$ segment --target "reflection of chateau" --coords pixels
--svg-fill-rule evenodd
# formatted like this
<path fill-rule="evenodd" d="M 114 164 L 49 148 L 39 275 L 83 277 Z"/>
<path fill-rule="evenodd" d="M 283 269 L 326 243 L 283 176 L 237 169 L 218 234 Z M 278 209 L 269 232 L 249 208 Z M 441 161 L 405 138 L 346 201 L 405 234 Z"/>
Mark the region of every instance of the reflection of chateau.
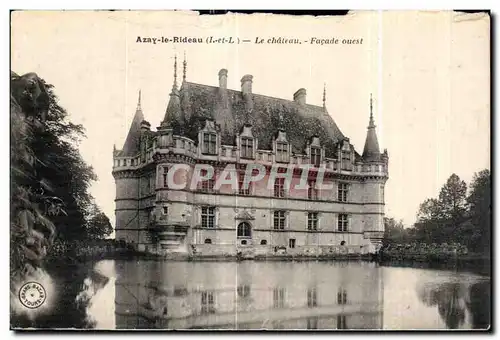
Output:
<path fill-rule="evenodd" d="M 157 253 L 188 253 L 201 256 L 224 255 L 267 255 L 277 253 L 322 255 L 340 252 L 351 253 L 370 253 L 376 250 L 383 236 L 384 186 L 388 176 L 388 154 L 380 152 L 371 112 L 363 154 L 358 154 L 328 113 L 323 98 L 323 106 L 306 104 L 306 89 L 299 89 L 293 96 L 293 100 L 280 99 L 252 93 L 253 76 L 245 75 L 241 80 L 241 91 L 227 89 L 227 69 L 220 70 L 218 87 L 197 84 L 186 81 L 185 62 L 182 86 L 178 89 L 175 79 L 164 118 L 157 130 L 152 131 L 142 112 L 140 101 L 122 150 L 113 150 L 113 173 L 116 183 L 116 237 L 135 244 L 139 250 Z M 214 180 L 205 180 L 195 188 L 188 188 L 195 164 L 206 164 L 215 167 L 216 179 L 227 165 L 232 165 L 241 186 L 246 167 L 250 164 L 260 164 L 266 167 L 267 173 L 263 180 L 251 184 L 249 188 L 234 188 L 227 183 L 216 189 Z M 283 171 L 291 164 L 296 168 L 288 191 L 283 178 L 270 177 L 272 167 L 281 166 Z M 187 189 L 168 188 L 167 172 L 174 164 L 185 164 L 187 169 L 175 172 L 174 182 L 188 183 Z M 312 165 L 305 189 L 294 189 L 302 177 L 299 165 Z M 319 169 L 324 170 L 324 184 L 332 184 L 332 189 L 319 188 Z"/>
<path fill-rule="evenodd" d="M 133 262 L 121 262 L 117 269 L 115 311 L 117 328 L 160 328 L 177 329 L 200 328 L 251 329 L 380 329 L 383 324 L 382 316 L 383 299 L 382 268 L 373 263 L 337 263 L 329 264 L 313 262 L 292 263 L 288 262 L 244 262 L 240 263 L 200 262 L 146 262 L 140 267 Z"/>

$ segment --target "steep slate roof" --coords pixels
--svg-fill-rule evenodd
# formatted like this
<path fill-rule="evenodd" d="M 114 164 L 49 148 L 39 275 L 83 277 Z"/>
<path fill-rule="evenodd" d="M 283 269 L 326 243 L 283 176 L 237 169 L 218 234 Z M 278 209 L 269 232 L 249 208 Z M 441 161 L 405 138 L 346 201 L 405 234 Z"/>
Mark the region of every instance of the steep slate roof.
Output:
<path fill-rule="evenodd" d="M 141 123 L 144 119 L 144 117 L 140 103 L 141 99 L 139 92 L 139 98 L 137 107 L 136 112 L 133 119 L 126 139 L 123 147 L 118 156 L 126 156 L 128 157 L 137 155 L 140 150 L 141 125 Z"/>
<path fill-rule="evenodd" d="M 370 100 L 370 119 L 366 138 L 362 158 L 367 161 L 380 161 L 380 150 L 377 137 L 375 128 L 376 128 L 373 117 L 372 104 L 372 100 Z"/>
<path fill-rule="evenodd" d="M 180 99 L 181 115 L 177 111 L 179 106 L 169 102 L 163 122 L 173 127 L 175 133 L 180 133 L 196 141 L 198 132 L 206 118 L 214 119 L 221 129 L 222 143 L 226 145 L 235 145 L 235 137 L 244 124 L 251 124 L 253 133 L 258 140 L 258 148 L 271 150 L 273 141 L 280 127 L 286 131 L 288 140 L 292 146 L 292 151 L 299 154 L 303 154 L 308 143 L 313 136 L 318 136 L 321 142 L 326 148 L 326 157 L 336 157 L 336 144 L 346 138 L 324 107 L 307 104 L 302 105 L 294 101 L 257 94 L 252 94 L 253 102 L 253 109 L 249 111 L 241 91 L 232 90 L 189 82 L 184 82 L 176 98 L 171 95 L 170 102 Z"/>

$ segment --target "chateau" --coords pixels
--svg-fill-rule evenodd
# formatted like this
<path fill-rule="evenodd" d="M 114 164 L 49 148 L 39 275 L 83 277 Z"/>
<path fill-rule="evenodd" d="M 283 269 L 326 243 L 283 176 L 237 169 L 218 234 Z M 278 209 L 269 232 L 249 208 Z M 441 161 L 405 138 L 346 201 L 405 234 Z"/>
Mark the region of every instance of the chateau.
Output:
<path fill-rule="evenodd" d="M 135 115 L 122 149 L 113 151 L 113 174 L 116 184 L 116 239 L 131 243 L 139 251 L 161 255 L 178 254 L 196 257 L 239 256 L 252 258 L 284 255 L 325 256 L 340 254 L 369 254 L 378 251 L 384 232 L 384 186 L 388 176 L 388 154 L 379 150 L 370 98 L 369 123 L 363 153 L 358 153 L 327 111 L 323 93 L 323 107 L 306 103 L 306 89 L 301 88 L 293 94 L 293 100 L 270 97 L 253 92 L 253 76 L 243 75 L 240 90 L 227 89 L 228 70 L 222 68 L 218 74 L 218 86 L 203 85 L 186 81 L 186 60 L 183 64 L 183 77 L 180 89 L 177 84 L 177 61 L 175 61 L 174 82 L 163 121 L 155 132 L 143 116 L 140 93 Z M 265 169 L 262 180 L 244 184 L 246 171 L 257 165 Z M 235 172 L 238 185 L 216 184 L 228 166 Z M 198 166 L 214 168 L 214 176 L 207 177 L 207 170 L 201 170 L 201 180 L 195 187 L 189 186 Z M 169 170 L 178 166 L 181 170 L 170 175 Z M 302 187 L 298 185 L 302 178 L 308 182 Z"/>

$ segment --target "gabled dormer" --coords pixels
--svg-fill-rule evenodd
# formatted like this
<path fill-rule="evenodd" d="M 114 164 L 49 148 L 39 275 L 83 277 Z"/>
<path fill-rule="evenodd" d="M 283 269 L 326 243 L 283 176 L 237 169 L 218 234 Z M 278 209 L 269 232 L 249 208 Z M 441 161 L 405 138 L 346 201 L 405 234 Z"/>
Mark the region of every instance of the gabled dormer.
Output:
<path fill-rule="evenodd" d="M 291 145 L 288 140 L 287 137 L 286 133 L 284 130 L 280 129 L 273 143 L 273 151 L 275 155 L 275 162 L 289 163 L 290 159 L 291 149 Z"/>
<path fill-rule="evenodd" d="M 354 152 L 354 148 L 350 143 L 348 138 L 346 138 L 340 142 L 340 152 L 339 159 L 341 166 L 341 170 L 352 171 L 353 169 L 354 159 L 355 155 Z"/>
<path fill-rule="evenodd" d="M 255 159 L 255 152 L 258 146 L 257 140 L 254 136 L 252 130 L 252 126 L 249 124 L 245 124 L 242 128 L 241 133 L 237 137 L 237 146 L 240 151 L 240 157 L 244 159 Z"/>
<path fill-rule="evenodd" d="M 306 153 L 309 159 L 311 164 L 316 167 L 320 167 L 321 164 L 324 158 L 324 149 L 321 144 L 320 140 L 318 136 L 313 136 L 310 141 L 307 145 L 306 149 Z"/>
<path fill-rule="evenodd" d="M 220 135 L 219 130 L 215 123 L 214 119 L 206 119 L 204 127 L 199 131 L 198 136 L 198 143 L 201 154 L 206 155 L 217 155 L 220 145 Z"/>

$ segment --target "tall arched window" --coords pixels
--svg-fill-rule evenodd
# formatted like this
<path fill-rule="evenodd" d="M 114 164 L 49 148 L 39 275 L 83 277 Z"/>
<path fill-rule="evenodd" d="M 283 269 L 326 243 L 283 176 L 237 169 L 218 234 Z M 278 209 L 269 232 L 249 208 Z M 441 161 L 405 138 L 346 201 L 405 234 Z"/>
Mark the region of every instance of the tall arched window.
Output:
<path fill-rule="evenodd" d="M 239 224 L 237 228 L 237 237 L 251 237 L 251 228 L 250 224 L 246 222 L 243 222 Z"/>

